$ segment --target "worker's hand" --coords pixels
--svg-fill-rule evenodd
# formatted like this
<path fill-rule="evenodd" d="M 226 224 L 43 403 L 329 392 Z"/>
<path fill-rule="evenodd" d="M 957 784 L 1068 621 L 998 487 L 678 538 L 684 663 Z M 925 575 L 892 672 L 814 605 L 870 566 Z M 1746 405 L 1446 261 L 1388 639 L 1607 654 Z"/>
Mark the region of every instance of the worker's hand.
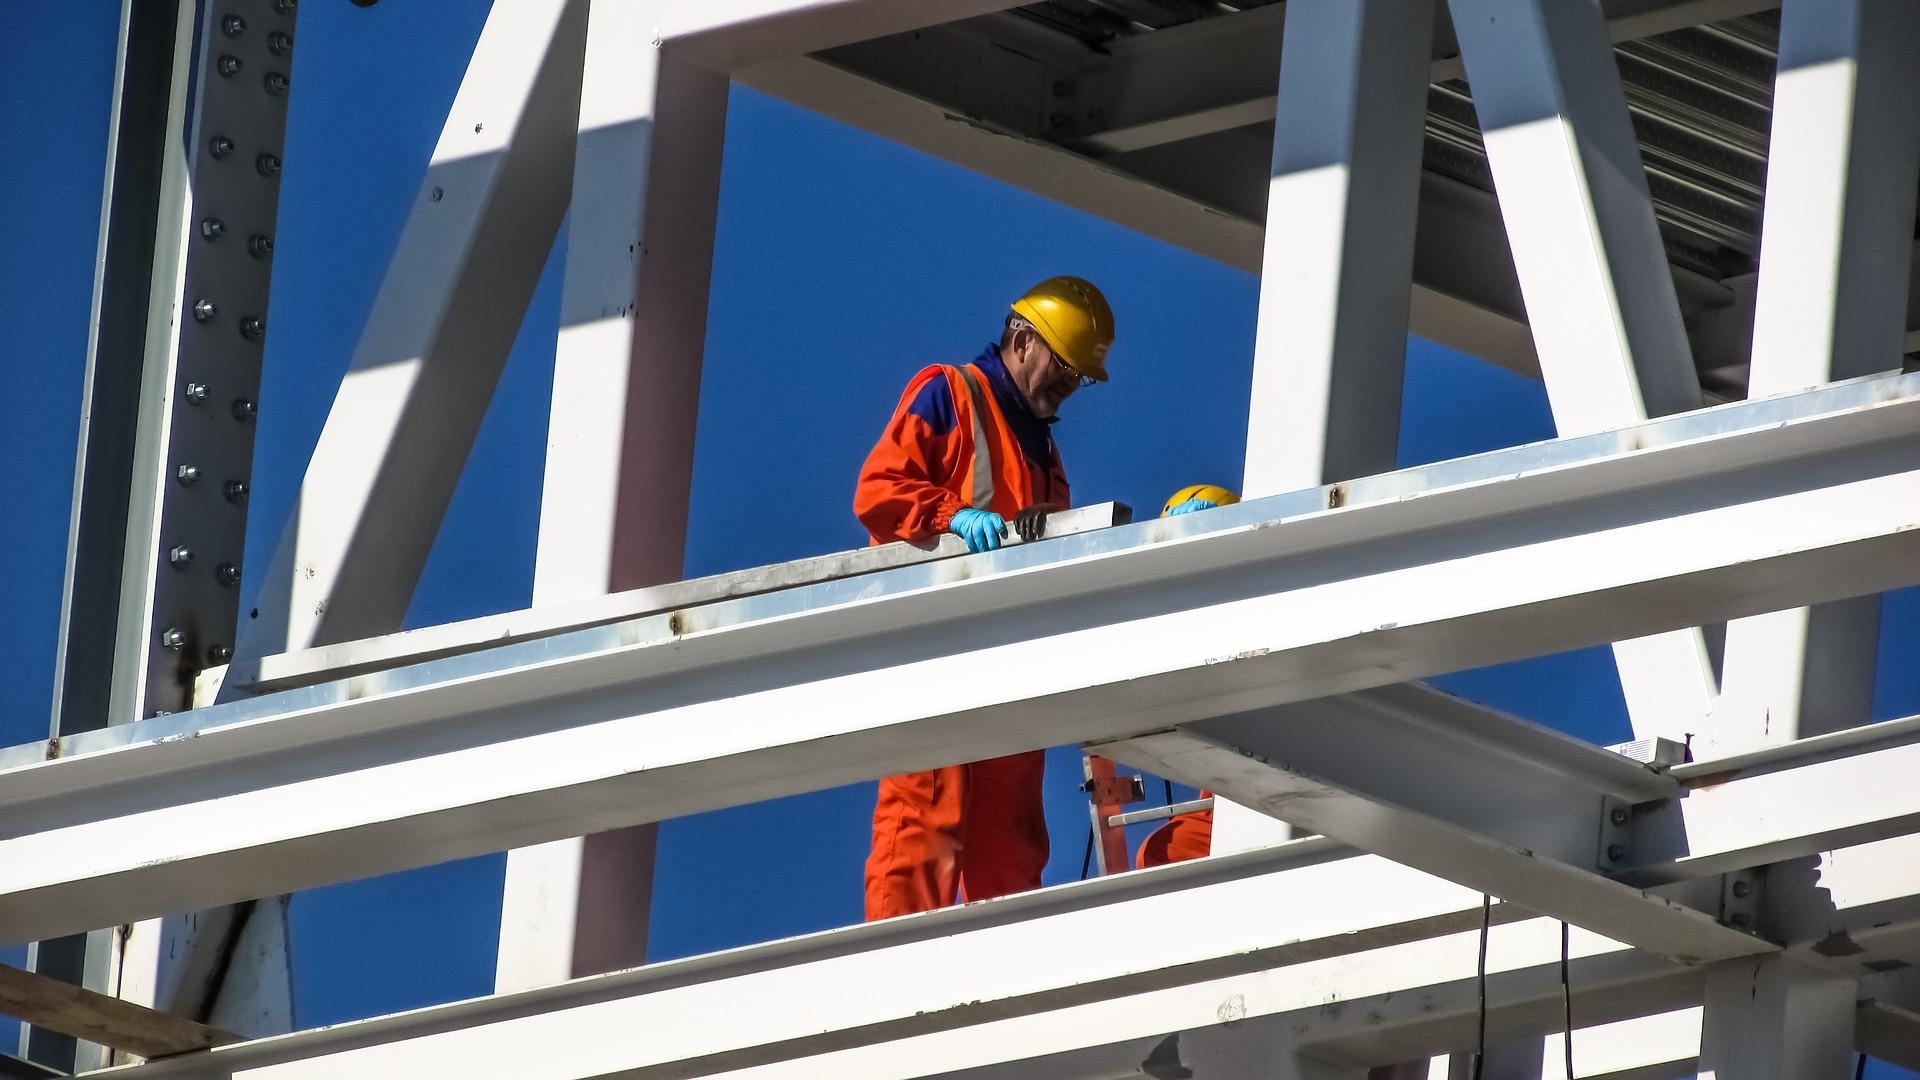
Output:
<path fill-rule="evenodd" d="M 1219 504 L 1213 501 L 1200 498 L 1191 498 L 1166 511 L 1164 516 L 1171 517 L 1208 509 L 1216 508 Z"/>
<path fill-rule="evenodd" d="M 970 552 L 976 553 L 998 549 L 1007 535 L 1006 521 L 998 514 L 969 508 L 955 512 L 948 529 L 965 540 Z"/>
<path fill-rule="evenodd" d="M 1045 533 L 1045 525 L 1048 515 L 1066 508 L 1050 504 L 1036 504 L 1020 510 L 1015 517 L 1014 528 L 1023 541 L 1033 541 L 1042 538 Z"/>

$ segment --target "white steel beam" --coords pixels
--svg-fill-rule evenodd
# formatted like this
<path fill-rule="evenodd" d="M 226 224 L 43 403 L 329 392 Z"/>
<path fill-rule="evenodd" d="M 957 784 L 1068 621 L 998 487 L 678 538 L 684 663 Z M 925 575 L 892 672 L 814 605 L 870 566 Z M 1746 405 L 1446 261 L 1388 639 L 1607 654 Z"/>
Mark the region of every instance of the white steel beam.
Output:
<path fill-rule="evenodd" d="M 1104 739 L 1741 613 L 1908 584 L 1920 577 L 1920 449 L 1909 436 L 1920 410 L 1920 376 L 1896 376 L 1659 421 L 1635 429 L 1505 451 L 1165 520 L 694 609 L 97 733 L 59 748 L 23 747 L 0 774 L 0 939 L 41 936 L 805 791 L 943 761 Z M 961 689 L 935 704 L 898 688 L 939 677 Z M 1071 666 L 1033 660 L 1065 651 L 1084 660 Z M 1003 673 L 989 684 L 966 674 L 986 668 Z"/>
<path fill-rule="evenodd" d="M 1794 0 L 1783 7 L 1748 395 L 1783 394 L 1836 379 L 1899 366 L 1906 336 L 1912 225 L 1920 176 L 1920 129 L 1908 121 L 1911 105 L 1920 94 L 1920 7 L 1897 0 Z M 1706 740 L 1722 753 L 1868 722 L 1871 710 L 1879 620 L 1879 597 L 1867 596 L 1813 609 L 1794 609 L 1731 622 L 1726 629 L 1725 692 Z"/>
<path fill-rule="evenodd" d="M 735 72 L 738 81 L 868 131 L 1249 272 L 1261 271 L 1264 233 L 1254 211 L 1238 213 L 1043 141 L 1012 136 L 990 124 L 956 122 L 949 107 L 878 83 L 817 58 L 794 58 L 761 64 Z M 1420 335 L 1529 375 L 1536 372 L 1532 340 L 1523 321 L 1478 294 L 1487 290 L 1450 281 L 1422 280 L 1413 285 L 1410 328 Z"/>
<path fill-rule="evenodd" d="M 761 61 L 793 56 L 1014 7 L 1018 0 L 659 0 L 653 35 L 662 48 L 724 73 Z"/>
<path fill-rule="evenodd" d="M 1920 717 L 1870 727 L 1877 739 L 1825 750 L 1821 739 L 1790 745 L 1774 761 L 1745 764 L 1708 760 L 1675 771 L 1685 797 L 1640 809 L 1634 816 L 1623 877 L 1642 883 L 1670 881 L 1779 862 L 1903 835 L 1920 828 L 1920 795 L 1904 780 L 1920 769 Z"/>
<path fill-rule="evenodd" d="M 258 617 L 244 620 L 229 684 L 251 682 L 250 666 L 262 654 L 397 631 L 568 204 L 586 14 L 585 0 L 504 0 L 491 9 L 342 385 L 308 466 L 295 515 L 284 531 L 261 592 Z"/>
<path fill-rule="evenodd" d="M 1090 881 L 1003 899 L 216 1050 L 149 1066 L 138 1077 L 274 1080 L 343 1075 L 406 1075 L 417 1061 L 476 1077 L 549 1078 L 656 1074 L 884 1080 L 925 1073 L 930 1062 L 972 1080 L 1127 1075 L 1176 1035 L 1181 1058 L 1200 1035 L 1278 1019 L 1286 1043 L 1329 1063 L 1358 1066 L 1474 1047 L 1481 998 L 1475 977 L 1482 914 L 1478 894 L 1371 856 L 1348 857 L 1330 841 L 1320 840 Z M 1489 1037 L 1507 1041 L 1561 1029 L 1560 925 L 1497 903 L 1491 912 L 1485 1000 Z M 1702 970 L 1681 968 L 1575 928 L 1567 945 L 1579 1023 L 1594 1025 L 1699 1006 L 1705 993 Z M 1688 1050 L 1684 1019 L 1677 1029 L 1639 1046 L 1575 1051 L 1598 1066 L 1624 1066 L 1635 1052 L 1649 1068 Z M 1895 1025 L 1905 997 L 1878 975 L 1861 984 L 1862 1015 Z M 1899 890 L 1920 889 L 1912 858 L 1896 865 L 1844 850 L 1842 864 L 1900 874 Z M 1852 873 L 1832 867 L 1799 895 L 1859 898 Z M 1911 935 L 1920 919 L 1912 909 L 1872 915 Z M 1886 960 L 1897 954 L 1866 950 L 1846 962 Z M 1141 926 L 1178 926 L 1181 932 L 1141 935 Z M 1629 1031 L 1668 1031 L 1657 1018 Z M 1037 1071 L 995 1068 L 1034 1061 Z M 886 986 L 886 995 L 845 989 Z"/>
<path fill-rule="evenodd" d="M 1704 1080 L 1847 1080 L 1854 1075 L 1853 1032 L 1858 990 L 1853 978 L 1814 968 L 1788 957 L 1758 957 L 1720 965 L 1707 974 L 1699 1076 Z"/>
<path fill-rule="evenodd" d="M 943 534 L 930 548 L 901 542 L 816 556 L 773 565 L 568 600 L 556 599 L 529 609 L 414 629 L 394 634 L 262 658 L 258 678 L 248 689 L 267 691 L 303 686 L 670 611 L 967 554 L 966 543 L 954 534 Z M 1050 514 L 1045 524 L 1046 538 L 1057 538 L 1127 523 L 1131 513 L 1123 504 L 1103 503 Z M 584 459 L 575 429 L 549 438 L 570 445 L 549 447 L 553 460 Z M 602 421 L 617 422 L 624 409 L 603 410 Z M 600 504 L 611 517 L 611 491 L 600 491 Z M 555 508 L 556 518 L 580 513 L 578 506 Z M 1008 536 L 1006 547 L 1025 543 L 1017 535 Z M 536 598 L 544 598 L 540 578 L 536 577 Z M 573 412 L 569 421 L 578 426 L 582 417 Z M 556 567 L 556 576 L 571 570 Z"/>
<path fill-rule="evenodd" d="M 1769 952 L 1771 945 L 1699 911 L 1600 876 L 1608 866 L 1608 815 L 1622 806 L 1660 800 L 1674 793 L 1672 781 L 1605 750 L 1417 687 L 1393 687 L 1192 723 L 1172 731 L 1094 747 L 1096 752 L 1225 794 L 1267 814 L 1670 958 L 1689 963 Z"/>
<path fill-rule="evenodd" d="M 1480 122 L 1557 429 L 1562 436 L 1609 428 L 1699 407 L 1703 401 L 1604 18 L 1593 0 L 1450 0 Z M 1704 638 L 1695 628 L 1615 644 L 1615 657 L 1636 736 L 1682 740 L 1701 727 L 1718 689 Z"/>
<path fill-rule="evenodd" d="M 893 1043 L 919 1043 L 917 1061 L 963 1068 L 1237 1019 L 1317 1008 L 1340 977 L 1387 986 L 1470 976 L 1481 913 L 1478 895 L 1371 856 L 1350 856 L 1327 840 L 1309 840 L 1274 849 L 1069 885 L 1058 889 L 822 934 L 239 1047 L 150 1067 L 143 1075 L 283 1079 L 344 1075 L 404 1075 L 441 1070 L 467 1077 L 562 1078 L 672 1067 L 708 1074 L 868 1077 L 908 1074 Z M 1546 962 L 1543 936 L 1510 924 L 1526 916 L 1502 906 L 1495 921 L 1503 950 L 1491 967 L 1495 973 Z M 1575 944 L 1575 961 L 1620 954 L 1620 946 L 1585 934 Z M 1075 1012 L 1107 1013 L 1108 1038 L 1087 1042 Z M 1410 951 L 1445 965 L 1420 971 L 1382 955 Z M 1657 960 L 1632 965 L 1644 977 L 1679 971 Z M 1139 935 L 1139 926 L 1181 926 L 1179 934 Z M 982 1038 L 1020 1025 L 1037 1021 L 1041 1031 Z M 592 1030 L 634 1033 L 634 1038 L 586 1038 Z M 926 1053 L 928 1041 L 956 1048 L 962 1053 Z M 1180 1004 L 1156 1017 L 1146 1007 L 1157 1002 Z M 1355 898 L 1349 905 L 1319 903 L 1328 894 Z M 1114 1024 L 1111 1004 L 1118 1001 L 1130 1016 Z M 852 992 L 849 987 L 887 986 L 884 994 Z"/>
<path fill-rule="evenodd" d="M 1574 1070 L 1570 1075 L 1566 1067 L 1567 1032 L 1548 1032 L 1543 1038 L 1540 1080 L 1573 1080 L 1580 1076 L 1595 1080 L 1693 1080 L 1697 1073 L 1703 1011 L 1696 1007 L 1575 1029 L 1572 1034 Z"/>
<path fill-rule="evenodd" d="M 644 4 L 602 0 L 588 13 L 560 334 L 557 343 L 533 598 L 536 610 L 681 578 L 728 90 L 726 77 L 662 55 Z M 650 824 L 513 851 L 508 857 L 496 978 L 499 988 L 516 989 L 645 962 L 656 829 Z"/>
<path fill-rule="evenodd" d="M 1259 497 L 1393 470 L 1397 448 L 1432 23 L 1432 0 L 1296 0 L 1288 5 L 1269 188 L 1246 457 L 1245 496 Z"/>
<path fill-rule="evenodd" d="M 1277 98 L 1242 496 L 1258 497 L 1392 470 L 1397 449 L 1433 15 L 1432 0 L 1298 0 L 1288 5 Z M 1215 808 L 1214 851 L 1240 850 L 1287 837 L 1286 825 L 1220 799 Z"/>

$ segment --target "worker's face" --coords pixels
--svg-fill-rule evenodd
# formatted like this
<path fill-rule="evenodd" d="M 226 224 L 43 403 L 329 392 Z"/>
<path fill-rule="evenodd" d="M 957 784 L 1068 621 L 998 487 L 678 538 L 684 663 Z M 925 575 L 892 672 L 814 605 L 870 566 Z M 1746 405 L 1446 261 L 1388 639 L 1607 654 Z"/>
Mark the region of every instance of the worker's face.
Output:
<path fill-rule="evenodd" d="M 1032 412 L 1042 419 L 1057 416 L 1060 405 L 1080 387 L 1080 376 L 1053 352 L 1035 331 L 1023 330 L 1016 335 L 1011 356 L 1007 357 L 1009 371 Z"/>

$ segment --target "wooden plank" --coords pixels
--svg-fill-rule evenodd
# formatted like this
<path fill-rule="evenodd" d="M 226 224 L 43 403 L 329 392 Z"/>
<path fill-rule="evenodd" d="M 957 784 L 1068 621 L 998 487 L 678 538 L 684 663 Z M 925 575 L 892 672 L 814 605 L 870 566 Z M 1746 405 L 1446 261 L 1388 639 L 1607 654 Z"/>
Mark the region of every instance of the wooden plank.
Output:
<path fill-rule="evenodd" d="M 241 1041 L 238 1035 L 22 969 L 0 963 L 0 1012 L 30 1024 L 147 1058 L 158 1058 Z"/>

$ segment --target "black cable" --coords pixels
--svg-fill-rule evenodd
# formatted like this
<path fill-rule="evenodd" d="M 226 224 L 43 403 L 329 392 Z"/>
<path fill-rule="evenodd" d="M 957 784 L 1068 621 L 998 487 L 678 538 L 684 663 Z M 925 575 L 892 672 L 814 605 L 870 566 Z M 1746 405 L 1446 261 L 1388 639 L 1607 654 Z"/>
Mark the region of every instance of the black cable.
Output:
<path fill-rule="evenodd" d="M 1083 863 L 1080 875 L 1080 880 L 1086 880 L 1091 866 L 1094 842 L 1094 828 L 1090 823 L 1085 851 L 1083 858 Z"/>
<path fill-rule="evenodd" d="M 1477 980 L 1478 994 L 1478 1039 L 1472 1080 L 1482 1080 L 1486 1047 L 1486 1024 L 1487 1014 L 1486 969 L 1491 913 L 1491 894 L 1483 894 L 1483 914 L 1478 956 Z"/>
<path fill-rule="evenodd" d="M 1858 1058 L 1854 1076 L 1854 1080 L 1860 1080 L 1864 1077 L 1867 1060 L 1865 1053 L 1861 1053 Z"/>
<path fill-rule="evenodd" d="M 1166 805 L 1171 806 L 1173 803 L 1173 794 L 1171 785 L 1171 781 L 1163 778 L 1163 783 L 1165 786 L 1165 791 Z"/>
<path fill-rule="evenodd" d="M 1568 1080 L 1574 1080 L 1575 1076 L 1573 1061 L 1572 1036 L 1573 1028 L 1569 974 L 1570 938 L 1570 929 L 1568 923 L 1561 921 L 1561 935 L 1560 980 L 1563 994 L 1563 1000 L 1565 1035 L 1564 1039 L 1565 1051 L 1565 1073 Z"/>

